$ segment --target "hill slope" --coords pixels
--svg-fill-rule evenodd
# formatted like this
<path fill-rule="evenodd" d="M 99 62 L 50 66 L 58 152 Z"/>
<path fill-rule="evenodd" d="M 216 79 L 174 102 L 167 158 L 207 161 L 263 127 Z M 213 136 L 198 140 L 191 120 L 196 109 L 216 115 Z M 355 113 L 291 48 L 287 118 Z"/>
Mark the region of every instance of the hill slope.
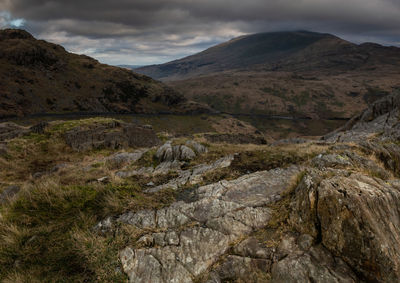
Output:
<path fill-rule="evenodd" d="M 332 35 L 308 32 L 279 32 L 277 33 L 264 33 L 240 37 L 214 47 L 192 56 L 161 65 L 140 68 L 136 71 L 164 81 L 168 81 L 169 85 L 185 94 L 187 98 L 206 103 L 218 110 L 231 113 L 296 116 L 316 118 L 320 119 L 347 118 L 361 111 L 371 102 L 400 87 L 400 48 L 386 47 L 371 43 L 356 45 Z"/>
<path fill-rule="evenodd" d="M 180 94 L 161 83 L 155 81 L 148 77 L 124 69 L 101 64 L 97 61 L 87 56 L 68 53 L 63 47 L 40 40 L 37 40 L 24 30 L 5 29 L 0 31 L 0 117 L 15 116 L 44 113 L 85 112 L 133 112 L 142 113 L 175 112 L 179 113 L 198 109 L 198 105 L 189 102 Z"/>
<path fill-rule="evenodd" d="M 239 37 L 210 48 L 202 52 L 185 58 L 160 65 L 155 65 L 137 68 L 136 71 L 154 78 L 168 81 L 195 77 L 199 75 L 206 75 L 211 73 L 237 69 L 246 70 L 261 66 L 264 70 L 277 71 L 312 71 L 318 69 L 332 72 L 336 72 L 370 66 L 376 63 L 395 65 L 400 61 L 400 51 L 395 48 L 386 48 L 376 44 L 367 44 L 357 45 L 341 39 L 333 35 L 303 31 L 296 32 L 285 32 L 263 33 Z"/>

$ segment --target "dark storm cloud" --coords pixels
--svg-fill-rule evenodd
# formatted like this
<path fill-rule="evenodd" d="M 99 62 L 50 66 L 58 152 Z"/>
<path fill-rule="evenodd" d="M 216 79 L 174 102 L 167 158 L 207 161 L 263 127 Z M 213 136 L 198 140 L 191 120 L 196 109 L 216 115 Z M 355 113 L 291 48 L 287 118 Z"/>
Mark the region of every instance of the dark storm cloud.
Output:
<path fill-rule="evenodd" d="M 304 29 L 334 33 L 354 42 L 375 41 L 386 44 L 400 45 L 400 1 L 396 0 L 250 0 L 243 1 L 231 0 L 61 0 L 0 0 L 0 9 L 13 17 L 6 22 L 0 15 L 0 25 L 9 25 L 12 20 L 26 19 L 25 27 L 39 37 L 62 44 L 73 52 L 86 53 L 108 63 L 142 64 L 166 61 L 196 52 L 214 44 L 242 34 L 265 31 Z"/>

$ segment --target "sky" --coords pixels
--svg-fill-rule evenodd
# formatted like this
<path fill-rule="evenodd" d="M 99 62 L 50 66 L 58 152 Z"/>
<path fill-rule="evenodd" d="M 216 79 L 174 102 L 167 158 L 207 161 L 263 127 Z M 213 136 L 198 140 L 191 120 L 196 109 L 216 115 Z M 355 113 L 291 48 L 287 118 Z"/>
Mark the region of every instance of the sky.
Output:
<path fill-rule="evenodd" d="M 356 43 L 375 42 L 386 45 L 400 46 L 400 0 L 0 0 L 0 28 L 24 28 L 38 38 L 63 45 L 68 51 L 93 57 L 104 63 L 111 64 L 143 65 L 161 63 L 184 57 L 196 53 L 214 45 L 238 36 L 259 32 L 301 30 L 331 33 Z"/>

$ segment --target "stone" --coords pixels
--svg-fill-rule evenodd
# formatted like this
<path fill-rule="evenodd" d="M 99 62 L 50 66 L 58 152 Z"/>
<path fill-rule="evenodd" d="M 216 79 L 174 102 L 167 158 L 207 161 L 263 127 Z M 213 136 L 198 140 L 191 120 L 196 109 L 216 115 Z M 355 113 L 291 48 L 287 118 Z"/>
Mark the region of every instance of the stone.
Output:
<path fill-rule="evenodd" d="M 187 161 L 192 159 L 196 157 L 196 153 L 190 148 L 184 145 L 176 145 L 172 146 L 171 140 L 165 143 L 165 144 L 158 148 L 157 153 L 156 151 L 155 157 L 162 162 L 172 162 L 176 160 L 179 161 Z"/>
<path fill-rule="evenodd" d="M 198 276 L 210 269 L 215 262 L 231 248 L 231 243 L 257 230 L 266 226 L 271 216 L 271 210 L 268 206 L 280 199 L 279 195 L 285 191 L 292 181 L 301 171 L 299 167 L 294 166 L 286 169 L 274 170 L 259 172 L 243 176 L 236 180 L 220 182 L 199 188 L 194 190 L 197 199 L 190 202 L 178 201 L 167 207 L 156 210 L 146 210 L 135 212 L 128 212 L 118 217 L 118 221 L 132 225 L 139 229 L 150 229 L 158 231 L 145 236 L 154 240 L 154 246 L 147 246 L 135 249 L 127 248 L 121 252 L 121 260 L 123 264 L 124 272 L 128 274 L 131 282 L 149 282 L 145 280 L 156 282 L 192 282 L 194 277 Z M 250 251 L 259 258 L 254 259 L 243 256 L 233 257 L 219 273 L 224 279 L 231 268 L 238 269 L 236 275 L 242 277 L 255 265 L 266 271 L 271 263 L 271 254 L 265 249 L 255 250 L 258 246 L 254 245 L 252 251 L 244 245 L 241 249 L 244 253 Z"/>
<path fill-rule="evenodd" d="M 200 154 L 207 153 L 208 151 L 207 147 L 203 145 L 192 140 L 190 140 L 186 142 L 186 146 L 187 146 L 193 149 L 196 153 L 200 155 Z"/>
<path fill-rule="evenodd" d="M 323 245 L 333 254 L 340 257 L 358 273 L 363 275 L 368 281 L 395 282 L 399 280 L 400 274 L 400 189 L 379 179 L 353 173 L 350 177 L 336 176 L 322 180 L 311 176 L 306 177 L 296 190 L 296 198 L 292 204 L 291 222 L 300 233 L 304 233 L 320 238 Z"/>
<path fill-rule="evenodd" d="M 120 168 L 124 165 L 128 164 L 129 163 L 133 163 L 140 159 L 143 155 L 145 153 L 149 150 L 147 149 L 140 149 L 142 150 L 137 150 L 133 152 L 122 152 L 116 153 L 110 156 L 105 159 L 106 163 L 110 165 L 113 168 Z"/>
<path fill-rule="evenodd" d="M 107 123 L 90 125 L 86 127 L 78 126 L 66 132 L 64 137 L 67 144 L 73 148 L 74 150 L 83 151 L 99 148 L 107 148 L 116 149 L 132 147 L 151 147 L 158 144 L 159 140 L 153 130 L 132 124 L 124 123 L 114 121 Z"/>
<path fill-rule="evenodd" d="M 49 127 L 49 123 L 44 121 L 42 122 L 41 122 L 37 124 L 30 127 L 29 130 L 33 133 L 40 134 L 44 134 L 46 129 L 47 128 Z"/>
<path fill-rule="evenodd" d="M 16 124 L 12 122 L 3 122 L 5 123 L 0 123 L 0 141 L 4 141 L 23 136 L 30 133 L 30 130 L 27 128 Z"/>
<path fill-rule="evenodd" d="M 335 258 L 322 247 L 313 248 L 313 252 L 309 253 L 302 253 L 292 247 L 292 252 L 282 259 L 273 264 L 271 272 L 271 282 L 293 283 L 302 282 L 306 283 L 317 282 L 330 282 L 334 283 L 345 282 L 358 282 L 356 275 L 352 271 L 344 262 L 337 258 Z"/>
<path fill-rule="evenodd" d="M 181 170 L 177 168 L 181 166 L 179 162 L 175 160 L 174 162 L 164 162 L 159 165 L 154 172 L 163 173 L 165 174 L 172 170 L 178 171 L 179 176 L 173 179 L 166 183 L 152 188 L 146 189 L 146 192 L 151 193 L 157 192 L 167 188 L 171 188 L 175 190 L 184 185 L 188 183 L 194 185 L 200 183 L 203 179 L 203 175 L 214 170 L 221 168 L 229 167 L 233 159 L 233 155 L 229 155 L 218 160 L 210 164 L 205 164 L 197 165 L 191 169 L 185 170 Z"/>
<path fill-rule="evenodd" d="M 104 177 L 99 178 L 98 177 L 97 182 L 105 184 L 110 182 L 110 181 L 108 176 L 104 176 Z"/>

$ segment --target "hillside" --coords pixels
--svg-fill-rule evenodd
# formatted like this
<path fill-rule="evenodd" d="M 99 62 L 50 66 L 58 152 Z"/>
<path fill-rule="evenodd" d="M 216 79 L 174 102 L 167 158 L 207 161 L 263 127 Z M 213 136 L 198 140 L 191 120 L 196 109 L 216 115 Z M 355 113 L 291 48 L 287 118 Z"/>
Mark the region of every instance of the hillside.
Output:
<path fill-rule="evenodd" d="M 376 102 L 341 129 L 318 140 L 284 140 L 273 144 L 237 143 L 205 140 L 202 134 L 175 137 L 156 132 L 149 127 L 105 118 L 49 122 L 26 128 L 9 122 L 0 124 L 0 229 L 0 282 L 259 282 L 400 282 L 400 150 L 399 141 L 400 93 L 394 93 Z M 220 126 L 213 125 L 217 133 Z"/>
<path fill-rule="evenodd" d="M 230 113 L 237 113 L 296 116 L 323 119 L 348 118 L 364 109 L 371 102 L 389 93 L 394 89 L 400 88 L 400 49 L 395 47 L 386 47 L 371 43 L 356 45 L 332 35 L 308 32 L 278 32 L 257 34 L 240 37 L 185 58 L 168 63 L 135 69 L 136 71 L 166 82 L 171 86 L 185 94 L 186 98 L 206 103 L 218 110 Z"/>
<path fill-rule="evenodd" d="M 87 56 L 69 53 L 61 46 L 36 39 L 26 31 L 12 29 L 0 30 L 0 117 L 5 117 L 49 113 L 90 112 L 104 113 L 108 112 L 119 113 L 131 112 L 140 113 L 147 113 L 170 112 L 179 113 L 208 111 L 207 107 L 188 101 L 180 94 L 165 85 L 145 76 L 137 74 L 126 69 L 105 65 Z"/>

